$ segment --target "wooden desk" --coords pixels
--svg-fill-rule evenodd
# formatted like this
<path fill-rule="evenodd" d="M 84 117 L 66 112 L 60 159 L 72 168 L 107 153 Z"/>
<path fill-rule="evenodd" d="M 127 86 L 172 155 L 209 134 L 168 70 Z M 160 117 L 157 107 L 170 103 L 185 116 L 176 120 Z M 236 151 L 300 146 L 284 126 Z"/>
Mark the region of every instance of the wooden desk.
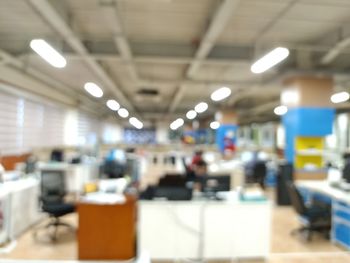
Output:
<path fill-rule="evenodd" d="M 136 251 L 135 245 L 136 243 L 136 198 L 128 195 L 126 204 L 107 205 L 83 203 L 79 203 L 77 207 L 79 218 L 78 241 L 78 256 L 79 260 L 125 260 L 135 257 Z"/>

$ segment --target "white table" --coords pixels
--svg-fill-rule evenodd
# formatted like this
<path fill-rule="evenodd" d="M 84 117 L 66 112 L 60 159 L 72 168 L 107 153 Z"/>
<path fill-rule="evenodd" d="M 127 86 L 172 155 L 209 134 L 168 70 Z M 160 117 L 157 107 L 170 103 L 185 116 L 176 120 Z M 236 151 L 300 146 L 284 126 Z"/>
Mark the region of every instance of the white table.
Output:
<path fill-rule="evenodd" d="M 341 245 L 350 251 L 350 193 L 330 186 L 328 181 L 297 181 L 296 184 L 300 190 L 306 200 L 311 200 L 315 194 L 320 194 L 327 197 L 330 201 L 332 208 L 332 220 L 331 239 L 333 243 L 336 243 Z"/>
<path fill-rule="evenodd" d="M 270 249 L 270 243 L 271 205 L 270 201 L 260 202 L 197 201 L 139 201 L 139 234 L 138 238 L 139 246 L 141 250 L 149 251 L 152 259 L 158 259 L 162 260 L 187 258 L 194 259 L 222 259 L 267 257 Z"/>
<path fill-rule="evenodd" d="M 296 186 L 307 189 L 313 192 L 317 192 L 318 193 L 323 194 L 339 201 L 342 201 L 347 203 L 350 204 L 350 193 L 341 190 L 330 186 L 329 182 L 327 181 L 304 180 L 303 180 L 301 180 L 296 182 Z"/>

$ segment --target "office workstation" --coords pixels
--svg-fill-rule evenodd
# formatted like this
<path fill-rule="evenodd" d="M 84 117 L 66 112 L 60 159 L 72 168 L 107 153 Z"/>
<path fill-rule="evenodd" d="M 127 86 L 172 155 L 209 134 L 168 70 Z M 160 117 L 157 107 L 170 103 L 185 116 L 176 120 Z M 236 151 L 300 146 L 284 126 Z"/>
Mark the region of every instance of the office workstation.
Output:
<path fill-rule="evenodd" d="M 0 5 L 0 262 L 133 262 L 137 263 L 200 262 L 266 262 L 273 263 L 350 262 L 350 172 L 349 35 L 346 23 L 349 17 L 350 2 L 343 0 L 265 0 L 1 0 Z"/>

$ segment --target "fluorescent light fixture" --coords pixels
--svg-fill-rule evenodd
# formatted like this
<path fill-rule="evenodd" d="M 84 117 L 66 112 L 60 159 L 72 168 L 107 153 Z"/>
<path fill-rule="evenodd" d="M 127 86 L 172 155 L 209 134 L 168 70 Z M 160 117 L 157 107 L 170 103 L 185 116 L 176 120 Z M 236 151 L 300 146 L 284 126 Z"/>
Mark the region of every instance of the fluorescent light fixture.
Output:
<path fill-rule="evenodd" d="M 216 130 L 214 129 L 218 129 L 220 127 L 220 123 L 216 121 L 214 121 L 210 123 L 210 128 Z"/>
<path fill-rule="evenodd" d="M 205 112 L 208 108 L 208 104 L 204 102 L 201 102 L 194 107 L 196 108 L 194 108 L 197 113 L 201 113 Z"/>
<path fill-rule="evenodd" d="M 289 50 L 286 48 L 282 47 L 278 47 L 268 53 L 258 60 L 251 66 L 251 71 L 256 74 L 259 74 L 264 72 L 271 68 L 282 61 L 287 58 L 289 54 Z"/>
<path fill-rule="evenodd" d="M 120 108 L 118 111 L 118 115 L 123 118 L 127 118 L 129 116 L 129 112 L 124 108 Z"/>
<path fill-rule="evenodd" d="M 65 67 L 67 63 L 65 58 L 57 51 L 43 39 L 33 39 L 30 43 L 30 47 L 42 58 L 47 62 L 54 67 L 59 68 L 63 68 Z"/>
<path fill-rule="evenodd" d="M 91 95 L 95 97 L 98 97 L 99 98 L 103 96 L 103 92 L 101 88 L 99 86 L 92 82 L 88 82 L 86 83 L 85 83 L 84 87 L 87 92 Z"/>
<path fill-rule="evenodd" d="M 118 110 L 120 107 L 120 105 L 117 101 L 113 100 L 108 100 L 106 103 L 107 107 L 113 111 L 118 111 Z"/>
<path fill-rule="evenodd" d="M 177 119 L 170 124 L 170 128 L 173 130 L 175 130 L 182 126 L 184 124 L 184 120 L 181 118 L 179 118 Z"/>
<path fill-rule="evenodd" d="M 274 109 L 274 112 L 275 114 L 280 116 L 286 114 L 288 110 L 288 108 L 286 106 L 282 105 L 278 106 Z"/>
<path fill-rule="evenodd" d="M 211 99 L 214 101 L 220 101 L 230 96 L 231 94 L 231 89 L 227 87 L 223 87 L 221 88 L 220 88 L 215 91 L 211 94 Z"/>
<path fill-rule="evenodd" d="M 129 123 L 133 126 L 138 129 L 142 129 L 143 127 L 143 123 L 136 118 L 135 117 L 131 117 L 129 120 Z"/>
<path fill-rule="evenodd" d="M 350 96 L 349 93 L 344 91 L 345 92 L 342 92 L 336 93 L 331 96 L 331 102 L 336 103 L 341 103 L 346 101 L 349 100 Z"/>
<path fill-rule="evenodd" d="M 197 112 L 193 110 L 191 110 L 186 113 L 186 117 L 191 120 L 195 118 L 197 116 Z"/>

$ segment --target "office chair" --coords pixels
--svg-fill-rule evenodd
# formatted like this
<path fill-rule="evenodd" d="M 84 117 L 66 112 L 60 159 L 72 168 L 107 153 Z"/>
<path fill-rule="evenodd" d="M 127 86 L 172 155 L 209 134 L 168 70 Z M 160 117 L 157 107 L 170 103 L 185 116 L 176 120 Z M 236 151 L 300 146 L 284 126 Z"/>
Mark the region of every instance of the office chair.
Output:
<path fill-rule="evenodd" d="M 331 212 L 329 208 L 324 206 L 316 205 L 306 206 L 303 198 L 293 182 L 287 182 L 287 187 L 291 202 L 294 209 L 298 214 L 302 222 L 303 226 L 297 229 L 292 231 L 292 234 L 296 234 L 298 233 L 305 234 L 306 241 L 311 241 L 313 232 L 320 232 L 326 235 L 325 237 L 329 238 L 329 234 L 331 227 Z"/>
<path fill-rule="evenodd" d="M 64 160 L 64 154 L 63 150 L 58 149 L 54 149 L 54 151 L 53 149 L 50 156 L 50 160 L 56 162 L 63 162 Z"/>
<path fill-rule="evenodd" d="M 257 161 L 249 168 L 251 169 L 247 169 L 246 174 L 247 172 L 247 178 L 246 176 L 247 183 L 258 183 L 263 190 L 265 189 L 265 179 L 267 174 L 267 170 L 266 163 L 263 161 Z"/>
<path fill-rule="evenodd" d="M 58 170 L 50 170 L 44 171 L 44 169 L 41 173 L 41 194 L 40 199 L 41 207 L 42 211 L 47 213 L 49 215 L 50 219 L 49 223 L 43 227 L 46 229 L 53 227 L 54 231 L 50 234 L 50 238 L 53 242 L 57 240 L 57 235 L 58 227 L 62 226 L 74 229 L 72 226 L 62 221 L 61 218 L 63 216 L 75 212 L 75 207 L 72 203 L 67 203 L 63 200 L 66 193 L 65 190 L 64 171 Z M 36 236 L 39 229 L 37 229 L 33 235 Z"/>

